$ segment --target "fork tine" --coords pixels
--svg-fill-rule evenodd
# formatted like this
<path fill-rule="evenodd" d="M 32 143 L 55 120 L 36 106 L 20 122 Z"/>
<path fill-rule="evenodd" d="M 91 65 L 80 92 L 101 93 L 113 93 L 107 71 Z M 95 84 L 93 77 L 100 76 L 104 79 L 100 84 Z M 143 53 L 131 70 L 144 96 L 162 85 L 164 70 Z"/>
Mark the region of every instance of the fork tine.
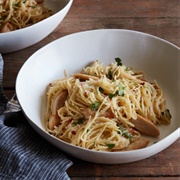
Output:
<path fill-rule="evenodd" d="M 17 97 L 15 93 L 12 98 L 11 98 L 9 102 L 8 100 L 8 103 L 6 105 L 6 109 L 4 113 L 12 112 L 16 112 L 21 110 L 19 103 L 17 99 Z"/>

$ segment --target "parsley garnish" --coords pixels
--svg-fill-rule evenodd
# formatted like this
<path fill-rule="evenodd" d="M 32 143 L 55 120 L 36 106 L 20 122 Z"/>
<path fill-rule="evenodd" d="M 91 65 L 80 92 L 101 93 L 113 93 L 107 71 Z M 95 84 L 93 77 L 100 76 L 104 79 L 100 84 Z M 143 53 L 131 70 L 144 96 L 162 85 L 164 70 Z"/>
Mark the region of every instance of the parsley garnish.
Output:
<path fill-rule="evenodd" d="M 116 59 L 115 57 L 115 61 L 116 61 L 118 66 L 122 66 L 122 64 L 121 59 L 117 57 Z"/>
<path fill-rule="evenodd" d="M 128 71 L 131 69 L 128 67 L 126 67 L 125 70 Z"/>
<path fill-rule="evenodd" d="M 99 90 L 102 94 L 104 91 L 105 90 L 101 87 L 99 87 Z"/>
<path fill-rule="evenodd" d="M 76 121 L 78 122 L 74 122 L 71 124 L 78 125 L 76 124 L 81 124 L 85 121 L 84 120 L 83 118 L 80 118 Z"/>
<path fill-rule="evenodd" d="M 113 97 L 117 95 L 116 93 L 114 94 L 110 93 L 109 96 L 110 99 L 114 98 Z"/>
<path fill-rule="evenodd" d="M 16 7 L 19 7 L 20 6 L 20 2 L 19 2 L 12 4 Z"/>
<path fill-rule="evenodd" d="M 124 87 L 120 84 L 118 85 L 119 89 L 120 90 L 117 90 L 114 94 L 110 93 L 109 96 L 109 98 L 112 98 L 117 95 L 122 96 L 124 96 L 124 91 L 125 87 Z"/>
<path fill-rule="evenodd" d="M 109 69 L 107 77 L 108 77 L 111 81 L 113 77 L 112 76 L 112 71 L 110 70 Z"/>
<path fill-rule="evenodd" d="M 91 110 L 97 110 L 100 104 L 100 102 L 96 101 L 90 105 Z"/>
<path fill-rule="evenodd" d="M 124 91 L 125 87 L 124 87 L 120 84 L 117 86 L 119 87 L 119 91 L 116 93 L 120 96 L 124 96 Z"/>
<path fill-rule="evenodd" d="M 106 145 L 109 149 L 113 149 L 115 145 L 116 144 L 106 144 Z"/>
<path fill-rule="evenodd" d="M 120 125 L 119 129 L 121 132 L 122 136 L 124 136 L 130 139 L 132 138 L 132 134 L 128 132 L 121 126 Z"/>

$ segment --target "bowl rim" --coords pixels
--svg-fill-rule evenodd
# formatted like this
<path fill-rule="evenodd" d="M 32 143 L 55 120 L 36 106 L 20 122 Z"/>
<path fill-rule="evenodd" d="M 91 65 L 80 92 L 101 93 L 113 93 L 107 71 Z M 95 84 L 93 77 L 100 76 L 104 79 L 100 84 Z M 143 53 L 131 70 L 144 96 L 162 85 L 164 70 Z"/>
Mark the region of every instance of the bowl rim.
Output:
<path fill-rule="evenodd" d="M 46 132 L 44 128 L 37 125 L 36 124 L 36 123 L 27 116 L 28 121 L 30 121 L 31 125 L 35 126 L 36 127 L 42 131 L 42 133 L 46 133 L 48 137 L 50 137 L 61 142 L 62 143 L 67 145 L 73 148 L 76 148 L 82 151 L 83 151 L 100 154 L 110 155 L 115 154 L 116 156 L 118 155 L 131 154 L 133 151 L 136 155 L 136 153 L 147 152 L 145 151 L 150 151 L 151 155 L 148 156 L 152 156 L 154 154 L 152 153 L 154 149 L 157 149 L 155 154 L 161 151 L 167 147 L 180 137 L 180 127 L 177 127 L 173 132 L 169 134 L 164 138 L 159 140 L 158 143 L 153 144 L 145 148 L 136 150 L 126 151 L 108 152 L 104 151 L 100 151 L 90 150 L 85 148 L 79 147 L 61 140 L 53 136 Z M 168 41 L 156 36 L 142 32 L 133 30 L 123 29 L 97 29 L 93 30 L 87 30 L 70 34 L 59 38 L 41 48 L 28 58 L 21 68 L 16 79 L 16 86 L 17 84 L 18 77 L 23 67 L 28 61 L 28 60 L 32 58 L 32 56 L 36 55 L 36 53 L 40 53 L 48 48 L 52 46 L 54 46 L 54 44 L 61 39 L 70 37 L 76 35 L 84 33 L 102 31 L 107 31 L 116 32 L 114 31 L 123 32 L 128 32 L 132 33 L 139 34 L 153 38 L 162 41 L 167 44 L 173 47 L 178 50 L 180 49 L 179 47 Z M 163 143 L 166 147 L 162 149 L 159 150 L 158 147 L 159 142 Z M 172 135 L 174 139 L 173 142 L 169 143 L 165 142 L 172 137 Z M 22 106 L 22 108 L 25 114 L 26 115 L 25 111 L 24 110 Z M 17 85 L 15 89 L 17 90 Z M 18 98 L 18 94 L 17 92 L 17 96 Z"/>
<path fill-rule="evenodd" d="M 136 30 L 126 29 L 110 28 L 102 28 L 98 29 L 95 29 L 85 30 L 77 32 L 76 32 L 69 34 L 66 35 L 58 38 L 47 44 L 38 50 L 38 51 L 47 47 L 47 46 L 51 46 L 52 45 L 61 39 L 67 38 L 75 35 L 88 33 L 92 33 L 95 32 L 93 33 L 100 31 L 109 31 L 118 32 L 116 31 L 126 32 L 138 34 L 142 34 L 141 35 L 156 39 L 174 47 L 179 50 L 180 50 L 180 47 L 179 47 L 173 43 L 165 39 L 152 34 L 147 33 L 140 31 Z M 72 1 L 74 0 L 69 0 Z M 37 51 L 34 53 L 35 54 Z M 31 56 L 28 58 L 29 59 Z"/>

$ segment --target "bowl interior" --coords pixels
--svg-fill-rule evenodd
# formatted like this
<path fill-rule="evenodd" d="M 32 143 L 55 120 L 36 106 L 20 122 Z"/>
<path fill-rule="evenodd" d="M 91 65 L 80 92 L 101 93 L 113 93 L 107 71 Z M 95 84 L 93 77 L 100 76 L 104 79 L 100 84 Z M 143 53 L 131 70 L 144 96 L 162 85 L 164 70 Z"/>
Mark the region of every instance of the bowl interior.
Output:
<path fill-rule="evenodd" d="M 78 33 L 61 38 L 44 47 L 35 53 L 28 59 L 19 72 L 16 83 L 16 92 L 21 106 L 30 123 L 36 128 L 36 130 L 42 133 L 44 130 L 43 124 L 46 102 L 46 96 L 45 92 L 47 85 L 52 81 L 64 77 L 64 70 L 66 70 L 69 76 L 76 72 L 80 71 L 84 67 L 94 60 L 98 60 L 102 62 L 106 65 L 114 61 L 114 58 L 119 57 L 122 59 L 122 63 L 137 70 L 143 70 L 148 77 L 156 80 L 164 90 L 167 101 L 167 106 L 170 110 L 172 115 L 172 121 L 170 125 L 166 126 L 159 126 L 161 134 L 158 138 L 150 138 L 152 144 L 163 139 L 168 136 L 180 127 L 180 120 L 179 122 L 180 115 L 179 106 L 180 98 L 178 95 L 179 90 L 178 83 L 178 75 L 179 63 L 178 59 L 179 53 L 179 48 L 159 38 L 138 32 L 125 30 L 115 30 L 97 30 Z M 56 143 L 64 143 L 60 141 L 56 141 Z M 50 137 L 50 142 L 52 139 L 54 137 Z M 61 144 L 59 148 L 63 148 Z"/>
<path fill-rule="evenodd" d="M 68 3 L 70 0 L 45 0 L 44 3 L 44 5 L 55 12 L 55 13 L 59 11 L 65 7 Z"/>

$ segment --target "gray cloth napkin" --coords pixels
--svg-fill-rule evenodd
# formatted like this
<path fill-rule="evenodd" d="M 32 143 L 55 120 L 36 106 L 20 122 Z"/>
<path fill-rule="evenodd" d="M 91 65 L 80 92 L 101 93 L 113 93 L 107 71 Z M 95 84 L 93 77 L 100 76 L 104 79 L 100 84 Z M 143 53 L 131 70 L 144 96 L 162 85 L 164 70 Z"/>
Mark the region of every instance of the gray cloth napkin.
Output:
<path fill-rule="evenodd" d="M 0 53 L 0 179 L 3 180 L 35 180 L 63 180 L 70 179 L 66 171 L 73 163 L 63 155 L 61 151 L 50 144 L 37 134 L 29 124 L 21 112 L 15 113 L 8 118 L 3 115 L 3 111 L 5 110 L 5 106 L 8 100 L 4 95 L 2 86 L 3 66 L 3 59 Z"/>

